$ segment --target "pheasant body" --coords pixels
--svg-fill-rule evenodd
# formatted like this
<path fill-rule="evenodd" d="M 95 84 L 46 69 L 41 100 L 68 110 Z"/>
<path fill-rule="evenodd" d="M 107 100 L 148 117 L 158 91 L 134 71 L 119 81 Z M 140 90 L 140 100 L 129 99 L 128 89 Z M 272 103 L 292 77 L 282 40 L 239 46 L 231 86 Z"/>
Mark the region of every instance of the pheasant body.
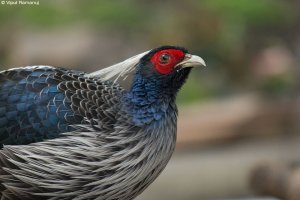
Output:
<path fill-rule="evenodd" d="M 0 192 L 1 199 L 109 199 L 114 200 L 121 199 L 128 200 L 132 199 L 142 192 L 163 170 L 170 158 L 175 147 L 176 137 L 177 110 L 175 102 L 175 96 L 190 72 L 190 65 L 183 62 L 190 59 L 185 49 L 177 47 L 165 46 L 142 54 L 130 60 L 95 73 L 90 74 L 73 70 L 44 66 L 27 67 L 8 70 L 0 73 L 0 143 L 4 146 L 0 152 Z M 135 73 L 130 90 L 124 89 L 114 81 L 108 80 L 114 75 L 125 73 L 132 71 Z M 169 65 L 168 61 L 173 57 L 176 62 Z M 176 64 L 181 65 L 177 70 Z"/>

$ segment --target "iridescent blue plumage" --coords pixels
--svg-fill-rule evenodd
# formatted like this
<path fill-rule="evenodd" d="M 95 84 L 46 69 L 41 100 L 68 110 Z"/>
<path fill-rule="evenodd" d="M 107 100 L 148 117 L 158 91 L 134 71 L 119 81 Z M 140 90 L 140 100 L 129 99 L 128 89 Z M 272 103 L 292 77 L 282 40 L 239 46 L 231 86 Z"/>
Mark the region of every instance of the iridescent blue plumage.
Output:
<path fill-rule="evenodd" d="M 147 79 L 143 78 L 140 74 L 136 74 L 133 83 L 131 90 L 126 94 L 126 101 L 127 109 L 130 114 L 135 125 L 142 126 L 146 124 L 150 124 L 151 122 L 160 120 L 165 113 L 168 106 L 167 103 L 170 97 L 163 95 L 160 91 L 161 80 L 157 79 Z"/>
<path fill-rule="evenodd" d="M 58 84 L 63 81 L 59 77 L 58 79 L 57 74 L 69 73 L 67 70 L 49 67 L 34 67 L 30 68 L 21 68 L 5 71 L 0 74 L 0 144 L 26 144 L 30 143 L 58 137 L 59 133 L 66 132 L 72 130 L 71 124 L 81 123 L 83 117 L 75 114 L 71 108 L 71 102 L 67 100 L 63 91 L 59 91 Z M 72 73 L 79 74 L 78 72 L 72 70 Z"/>

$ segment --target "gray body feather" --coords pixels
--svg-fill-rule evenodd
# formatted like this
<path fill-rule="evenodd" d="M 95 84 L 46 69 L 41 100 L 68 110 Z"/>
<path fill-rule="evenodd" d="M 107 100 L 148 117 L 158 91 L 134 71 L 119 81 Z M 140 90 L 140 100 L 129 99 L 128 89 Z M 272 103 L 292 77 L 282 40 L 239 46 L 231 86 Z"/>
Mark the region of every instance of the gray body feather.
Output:
<path fill-rule="evenodd" d="M 93 128 L 82 126 L 83 130 L 78 134 L 74 132 L 66 133 L 64 137 L 24 146 L 5 146 L 0 153 L 0 164 L 2 167 L 0 171 L 0 178 L 4 188 L 1 199 L 82 199 L 115 200 L 119 199 L 128 200 L 132 199 L 138 195 L 151 183 L 152 183 L 165 167 L 170 158 L 175 146 L 176 134 L 176 124 L 166 130 L 166 124 L 162 123 L 158 126 L 156 131 L 133 127 L 129 129 L 124 127 L 125 124 L 119 124 L 113 133 L 101 132 L 93 132 Z M 166 119 L 165 123 L 177 121 L 175 113 L 172 117 Z M 163 132 L 165 134 L 157 134 Z"/>

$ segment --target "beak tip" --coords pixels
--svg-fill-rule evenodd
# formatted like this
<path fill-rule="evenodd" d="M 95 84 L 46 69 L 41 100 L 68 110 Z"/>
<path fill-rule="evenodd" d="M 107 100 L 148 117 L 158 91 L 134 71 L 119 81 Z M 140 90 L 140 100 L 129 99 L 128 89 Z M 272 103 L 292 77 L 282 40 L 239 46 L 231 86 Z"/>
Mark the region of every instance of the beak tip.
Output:
<path fill-rule="evenodd" d="M 193 55 L 191 55 L 189 59 L 187 61 L 191 66 L 195 67 L 199 67 L 203 66 L 205 67 L 207 66 L 205 61 L 199 56 Z"/>
<path fill-rule="evenodd" d="M 207 67 L 206 63 L 203 59 L 203 62 L 201 62 L 202 66 Z"/>

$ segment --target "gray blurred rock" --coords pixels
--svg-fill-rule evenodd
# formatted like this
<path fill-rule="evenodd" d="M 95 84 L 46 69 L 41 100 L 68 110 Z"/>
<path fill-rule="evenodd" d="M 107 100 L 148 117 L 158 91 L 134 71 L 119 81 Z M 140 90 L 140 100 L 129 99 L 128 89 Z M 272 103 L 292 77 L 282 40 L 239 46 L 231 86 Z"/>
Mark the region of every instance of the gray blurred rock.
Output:
<path fill-rule="evenodd" d="M 298 158 L 300 150 L 300 136 L 297 137 L 273 139 L 269 138 L 266 140 L 243 142 L 211 148 L 200 148 L 191 152 L 181 152 L 177 151 L 166 168 L 158 179 L 144 192 L 136 200 L 223 200 L 237 200 L 238 198 L 255 196 L 254 191 L 250 188 L 249 181 L 250 172 L 257 163 L 264 161 L 288 163 Z"/>

